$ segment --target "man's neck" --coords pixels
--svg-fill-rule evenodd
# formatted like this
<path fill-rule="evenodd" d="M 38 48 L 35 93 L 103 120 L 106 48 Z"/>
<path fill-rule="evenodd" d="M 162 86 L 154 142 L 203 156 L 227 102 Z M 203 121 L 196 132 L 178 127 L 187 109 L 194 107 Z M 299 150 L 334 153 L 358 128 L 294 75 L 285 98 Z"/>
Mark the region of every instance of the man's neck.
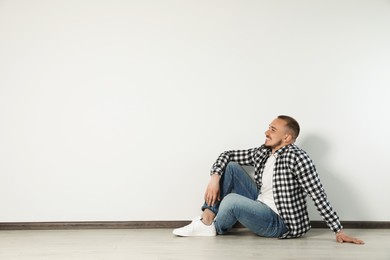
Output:
<path fill-rule="evenodd" d="M 286 143 L 288 144 L 284 144 L 277 147 L 271 149 L 271 153 L 274 154 L 276 154 L 274 153 L 286 146 L 291 144 L 293 143 Z"/>

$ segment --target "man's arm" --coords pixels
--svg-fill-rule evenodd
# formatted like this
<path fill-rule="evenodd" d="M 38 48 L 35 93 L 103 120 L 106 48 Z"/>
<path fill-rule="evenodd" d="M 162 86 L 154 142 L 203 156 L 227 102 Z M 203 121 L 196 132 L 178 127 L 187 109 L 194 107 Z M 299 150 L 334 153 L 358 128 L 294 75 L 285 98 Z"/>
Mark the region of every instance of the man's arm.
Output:
<path fill-rule="evenodd" d="M 301 162 L 300 167 L 297 168 L 297 176 L 302 188 L 309 194 L 313 201 L 317 209 L 330 228 L 335 232 L 336 236 L 336 241 L 340 243 L 346 242 L 358 244 L 364 244 L 364 241 L 347 235 L 343 230 L 339 218 L 328 201 L 327 196 L 320 181 L 315 167 L 310 158 L 306 154 L 302 154 L 300 158 Z"/>
<path fill-rule="evenodd" d="M 224 170 L 229 162 L 236 162 L 242 165 L 253 165 L 254 155 L 257 149 L 256 147 L 251 149 L 243 150 L 234 150 L 226 151 L 220 154 L 216 161 L 213 165 L 211 169 L 211 178 L 206 190 L 204 198 L 207 205 L 212 206 L 218 201 L 220 200 L 220 193 L 219 195 L 220 189 L 219 182 Z"/>
<path fill-rule="evenodd" d="M 255 154 L 258 150 L 258 148 L 252 148 L 254 149 L 242 150 L 233 150 L 222 152 L 213 165 L 211 169 L 211 175 L 215 174 L 222 175 L 224 170 L 229 162 L 236 162 L 240 164 L 241 165 L 254 165 L 254 158 Z"/>

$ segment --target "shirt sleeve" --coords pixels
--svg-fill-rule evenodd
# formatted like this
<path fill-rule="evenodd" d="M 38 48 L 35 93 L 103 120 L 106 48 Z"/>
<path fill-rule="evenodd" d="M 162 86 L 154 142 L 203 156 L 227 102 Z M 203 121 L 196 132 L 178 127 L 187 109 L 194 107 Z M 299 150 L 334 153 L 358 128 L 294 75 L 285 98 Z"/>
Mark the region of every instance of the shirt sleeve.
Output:
<path fill-rule="evenodd" d="M 251 149 L 243 150 L 234 150 L 226 151 L 220 154 L 216 161 L 213 165 L 210 172 L 211 175 L 214 174 L 222 175 L 226 167 L 229 162 L 236 162 L 242 165 L 254 165 L 254 155 L 257 151 L 256 147 Z"/>
<path fill-rule="evenodd" d="M 307 194 L 309 194 L 321 216 L 327 224 L 332 231 L 337 232 L 341 230 L 342 226 L 336 213 L 333 209 L 328 200 L 324 189 L 321 183 L 317 172 L 315 167 L 313 163 L 306 153 L 298 156 L 297 160 L 296 169 L 298 180 L 301 186 Z"/>

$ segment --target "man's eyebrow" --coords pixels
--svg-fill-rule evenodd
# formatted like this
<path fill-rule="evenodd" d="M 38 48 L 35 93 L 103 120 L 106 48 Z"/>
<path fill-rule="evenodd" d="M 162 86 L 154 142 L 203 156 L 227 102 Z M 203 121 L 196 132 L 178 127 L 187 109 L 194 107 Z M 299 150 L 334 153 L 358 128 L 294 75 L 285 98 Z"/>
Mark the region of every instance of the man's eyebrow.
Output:
<path fill-rule="evenodd" d="M 269 125 L 270 128 L 274 130 L 278 130 L 277 129 L 275 126 Z"/>

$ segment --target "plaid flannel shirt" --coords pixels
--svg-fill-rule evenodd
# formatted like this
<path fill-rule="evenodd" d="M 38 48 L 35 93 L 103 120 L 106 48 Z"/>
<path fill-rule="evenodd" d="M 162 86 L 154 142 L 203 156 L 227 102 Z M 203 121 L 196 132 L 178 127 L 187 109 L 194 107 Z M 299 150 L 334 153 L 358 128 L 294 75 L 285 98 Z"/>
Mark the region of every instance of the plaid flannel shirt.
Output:
<path fill-rule="evenodd" d="M 280 215 L 285 222 L 289 230 L 282 238 L 288 238 L 299 237 L 305 234 L 311 227 L 307 210 L 306 199 L 308 193 L 320 214 L 332 231 L 337 232 L 341 230 L 342 226 L 336 213 L 331 207 L 312 161 L 306 153 L 294 144 L 290 144 L 282 148 L 275 152 L 276 161 L 274 166 L 273 189 L 275 204 Z M 243 165 L 255 166 L 255 182 L 260 191 L 262 184 L 262 176 L 266 162 L 271 153 L 271 149 L 267 148 L 264 145 L 260 147 L 246 150 L 237 150 L 227 151 L 221 154 L 214 164 L 211 170 L 211 174 L 215 173 L 222 175 L 228 162 L 233 161 Z"/>

